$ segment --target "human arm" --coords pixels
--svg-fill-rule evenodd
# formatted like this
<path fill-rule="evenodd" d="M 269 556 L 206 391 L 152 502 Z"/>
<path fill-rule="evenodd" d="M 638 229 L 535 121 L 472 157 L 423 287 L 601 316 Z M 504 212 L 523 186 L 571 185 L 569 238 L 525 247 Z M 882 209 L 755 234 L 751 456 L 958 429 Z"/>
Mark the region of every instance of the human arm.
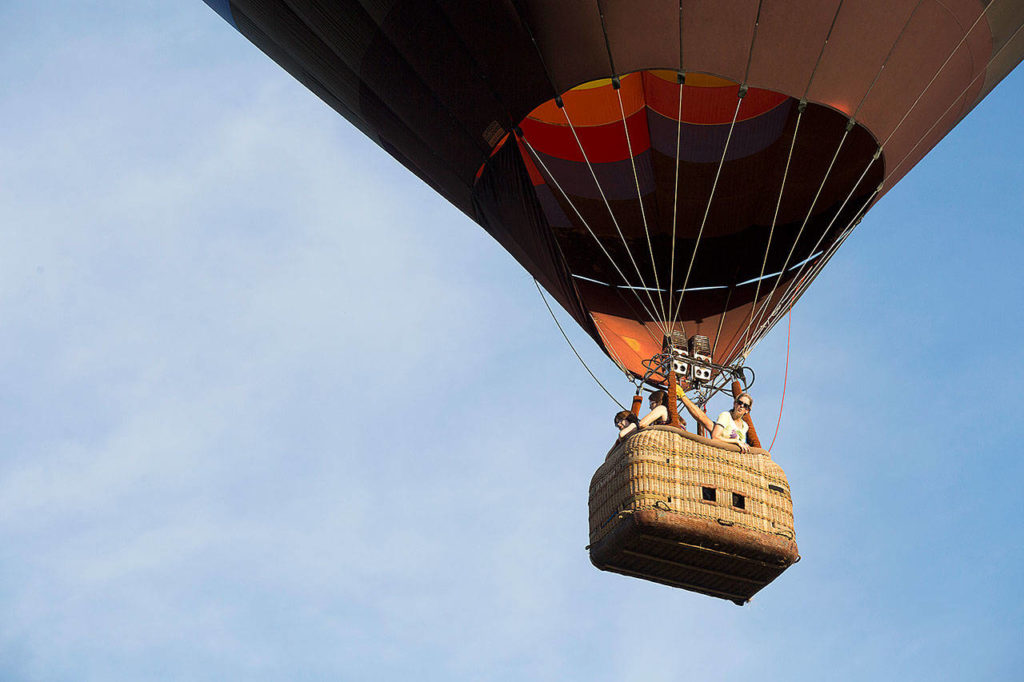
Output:
<path fill-rule="evenodd" d="M 688 398 L 681 388 L 677 391 L 677 395 L 682 402 L 687 411 L 691 414 L 698 424 L 702 425 L 708 432 L 713 432 L 715 425 L 707 414 Z"/>
<path fill-rule="evenodd" d="M 630 434 L 637 430 L 637 423 L 631 422 L 619 431 L 618 440 L 620 441 Z"/>

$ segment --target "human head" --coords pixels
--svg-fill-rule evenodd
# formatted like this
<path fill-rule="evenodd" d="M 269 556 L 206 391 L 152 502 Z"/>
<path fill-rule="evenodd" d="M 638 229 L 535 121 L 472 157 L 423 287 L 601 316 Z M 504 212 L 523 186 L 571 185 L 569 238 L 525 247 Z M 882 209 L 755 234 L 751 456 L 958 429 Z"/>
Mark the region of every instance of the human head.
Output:
<path fill-rule="evenodd" d="M 745 408 L 744 412 L 749 413 L 753 403 L 753 399 L 748 393 L 744 392 L 736 396 L 734 403 L 734 409 Z"/>
<path fill-rule="evenodd" d="M 632 423 L 637 422 L 637 417 L 630 411 L 624 410 L 617 413 L 614 418 L 615 425 L 621 429 L 627 425 L 621 422 Z"/>
<path fill-rule="evenodd" d="M 656 390 L 650 394 L 649 398 L 651 402 L 652 406 L 667 406 L 668 402 L 668 394 L 663 390 Z"/>

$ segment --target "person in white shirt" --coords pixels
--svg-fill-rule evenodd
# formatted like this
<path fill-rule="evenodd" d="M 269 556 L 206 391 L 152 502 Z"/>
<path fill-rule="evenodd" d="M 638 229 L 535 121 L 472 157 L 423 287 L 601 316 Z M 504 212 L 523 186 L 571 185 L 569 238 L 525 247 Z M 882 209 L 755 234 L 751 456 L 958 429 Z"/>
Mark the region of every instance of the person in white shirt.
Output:
<path fill-rule="evenodd" d="M 742 393 L 735 398 L 733 410 L 722 412 L 717 418 L 711 436 L 712 440 L 721 441 L 738 445 L 742 452 L 748 452 L 747 437 L 748 426 L 743 417 L 750 413 L 753 402 L 752 397 L 746 393 Z"/>

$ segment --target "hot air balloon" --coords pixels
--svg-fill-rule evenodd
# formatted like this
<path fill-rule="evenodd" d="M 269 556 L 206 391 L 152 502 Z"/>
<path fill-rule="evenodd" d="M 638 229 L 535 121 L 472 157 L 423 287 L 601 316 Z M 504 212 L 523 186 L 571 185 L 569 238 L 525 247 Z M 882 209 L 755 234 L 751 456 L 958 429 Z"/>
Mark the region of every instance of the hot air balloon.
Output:
<path fill-rule="evenodd" d="M 495 238 L 551 295 L 635 383 L 694 391 L 700 402 L 735 381 L 746 382 L 743 366 L 750 351 L 793 306 L 869 209 L 997 85 L 1024 57 L 1024 1 L 1015 0 L 481 0 L 466 3 L 449 0 L 205 0 L 210 6 L 267 55 Z M 736 452 L 670 426 L 644 430 L 613 449 L 591 484 L 591 559 L 599 567 L 743 603 L 797 559 L 789 484 L 766 451 Z"/>

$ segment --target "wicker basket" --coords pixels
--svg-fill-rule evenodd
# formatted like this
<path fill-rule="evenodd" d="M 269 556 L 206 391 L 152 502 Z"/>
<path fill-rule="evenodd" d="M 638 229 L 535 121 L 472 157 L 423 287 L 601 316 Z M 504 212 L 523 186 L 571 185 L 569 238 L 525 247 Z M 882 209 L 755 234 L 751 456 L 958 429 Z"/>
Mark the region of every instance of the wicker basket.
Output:
<path fill-rule="evenodd" d="M 744 455 L 736 446 L 724 446 L 670 426 L 645 428 L 614 447 L 595 474 L 590 485 L 590 557 L 597 568 L 690 590 L 743 604 L 800 558 L 795 540 L 791 495 L 784 471 L 760 448 Z"/>

